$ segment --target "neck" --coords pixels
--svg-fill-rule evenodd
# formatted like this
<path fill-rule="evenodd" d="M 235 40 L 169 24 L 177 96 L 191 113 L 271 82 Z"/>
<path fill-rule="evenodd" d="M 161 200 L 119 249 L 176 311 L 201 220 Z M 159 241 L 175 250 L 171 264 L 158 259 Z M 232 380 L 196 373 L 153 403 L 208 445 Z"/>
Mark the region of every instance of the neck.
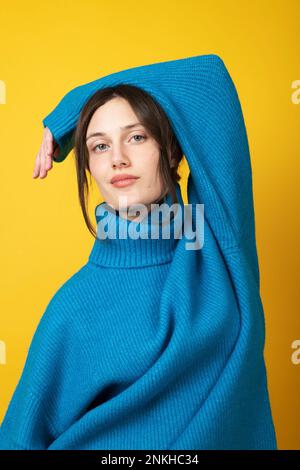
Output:
<path fill-rule="evenodd" d="M 176 247 L 180 236 L 182 225 L 183 203 L 180 189 L 180 185 L 176 182 L 176 191 L 178 202 L 181 206 L 181 212 L 176 205 L 171 209 L 172 204 L 170 194 L 155 204 L 153 209 L 149 211 L 146 217 L 137 222 L 121 216 L 120 213 L 105 202 L 98 204 L 95 209 L 95 216 L 97 224 L 97 235 L 91 252 L 89 257 L 89 261 L 99 266 L 114 267 L 139 267 L 155 265 L 170 262 L 173 258 Z"/>
<path fill-rule="evenodd" d="M 134 221 L 139 222 L 139 215 L 130 215 L 127 210 L 120 211 L 116 209 L 113 208 L 115 211 L 116 216 L 121 217 L 122 217 L 131 221 Z M 160 205 L 167 201 L 167 200 L 166 196 L 165 196 L 154 202 L 152 204 L 159 204 Z M 148 215 L 152 209 L 151 204 L 149 204 L 144 205 L 145 208 L 146 206 L 147 211 Z M 139 210 L 138 208 L 137 211 Z"/>

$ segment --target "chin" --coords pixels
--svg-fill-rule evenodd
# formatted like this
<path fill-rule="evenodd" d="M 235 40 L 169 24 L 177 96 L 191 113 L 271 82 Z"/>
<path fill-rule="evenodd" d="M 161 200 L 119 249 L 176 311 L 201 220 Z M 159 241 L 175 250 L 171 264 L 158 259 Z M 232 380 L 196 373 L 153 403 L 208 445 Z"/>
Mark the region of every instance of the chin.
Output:
<path fill-rule="evenodd" d="M 129 208 L 129 207 L 134 205 L 141 204 L 141 198 L 136 194 L 131 193 L 133 194 L 123 193 L 125 194 L 120 194 L 116 201 L 116 205 L 123 209 L 125 208 Z"/>

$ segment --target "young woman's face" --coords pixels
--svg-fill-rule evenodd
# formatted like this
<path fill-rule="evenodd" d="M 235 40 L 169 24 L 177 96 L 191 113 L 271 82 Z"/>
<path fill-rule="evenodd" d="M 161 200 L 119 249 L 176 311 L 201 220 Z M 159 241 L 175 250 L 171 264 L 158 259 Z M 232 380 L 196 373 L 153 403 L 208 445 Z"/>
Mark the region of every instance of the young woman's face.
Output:
<path fill-rule="evenodd" d="M 89 154 L 90 171 L 95 180 L 104 200 L 115 209 L 125 208 L 135 204 L 144 204 L 148 211 L 152 202 L 159 198 L 163 191 L 161 178 L 159 170 L 160 149 L 157 143 L 140 123 L 129 103 L 123 98 L 117 96 L 97 109 L 91 119 L 87 130 L 86 141 Z M 131 184 L 124 186 L 116 186 L 110 182 L 114 176 L 128 174 L 139 178 L 130 180 Z M 91 135 L 100 133 L 102 135 Z"/>

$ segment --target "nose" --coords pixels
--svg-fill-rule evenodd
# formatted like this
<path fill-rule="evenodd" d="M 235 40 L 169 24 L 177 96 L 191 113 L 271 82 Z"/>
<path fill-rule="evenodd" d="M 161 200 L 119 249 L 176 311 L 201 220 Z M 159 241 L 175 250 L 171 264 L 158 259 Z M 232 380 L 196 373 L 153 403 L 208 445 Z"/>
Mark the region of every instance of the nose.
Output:
<path fill-rule="evenodd" d="M 125 167 L 129 166 L 130 162 L 128 157 L 119 149 L 114 152 L 112 158 L 112 167 L 114 168 Z"/>
<path fill-rule="evenodd" d="M 129 163 L 122 160 L 118 161 L 114 161 L 112 165 L 113 168 L 117 168 L 130 166 L 129 165 Z"/>

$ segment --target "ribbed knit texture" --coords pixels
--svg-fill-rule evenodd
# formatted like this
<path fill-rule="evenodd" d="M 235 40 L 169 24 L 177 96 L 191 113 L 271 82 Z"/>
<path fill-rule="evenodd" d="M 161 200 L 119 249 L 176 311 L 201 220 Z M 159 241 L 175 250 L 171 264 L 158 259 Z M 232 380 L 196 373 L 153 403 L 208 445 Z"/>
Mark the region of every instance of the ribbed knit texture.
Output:
<path fill-rule="evenodd" d="M 189 164 L 188 199 L 195 223 L 195 204 L 204 204 L 204 246 L 197 250 L 186 250 L 186 236 L 176 239 L 173 230 L 170 239 L 122 239 L 119 234 L 116 239 L 95 240 L 87 263 L 60 287 L 48 304 L 32 340 L 23 372 L 10 403 L 0 430 L 0 448 L 5 449 L 259 449 L 276 449 L 277 445 L 268 392 L 267 375 L 264 359 L 265 323 L 260 294 L 258 261 L 256 247 L 251 168 L 247 137 L 240 103 L 232 80 L 221 58 L 212 54 L 147 65 L 118 72 L 78 87 L 69 92 L 43 121 L 50 129 L 61 148 L 60 161 L 65 159 L 72 147 L 73 132 L 82 106 L 97 89 L 120 83 L 130 83 L 145 89 L 165 110 Z M 112 212 L 108 214 L 109 220 L 124 230 L 135 224 Z M 95 208 L 95 220 L 100 226 L 107 209 L 105 202 Z M 180 185 L 176 189 L 183 209 Z M 170 227 L 178 220 L 176 215 Z"/>

